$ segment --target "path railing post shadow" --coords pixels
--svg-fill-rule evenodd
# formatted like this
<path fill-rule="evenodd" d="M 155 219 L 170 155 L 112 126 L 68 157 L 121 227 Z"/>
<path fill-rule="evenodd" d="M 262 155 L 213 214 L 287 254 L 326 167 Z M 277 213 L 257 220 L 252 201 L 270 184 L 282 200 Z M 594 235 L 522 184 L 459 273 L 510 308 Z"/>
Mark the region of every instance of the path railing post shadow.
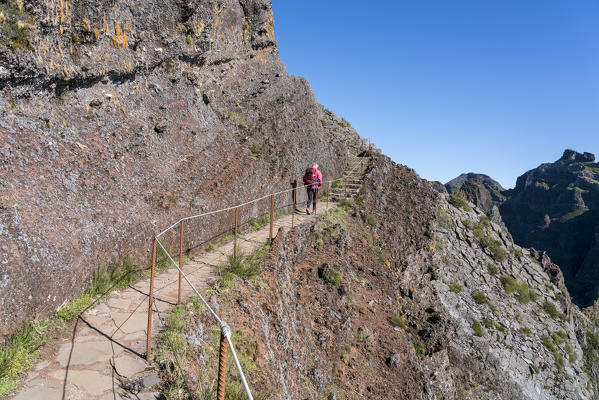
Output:
<path fill-rule="evenodd" d="M 152 261 L 150 279 L 150 285 L 148 305 L 148 318 L 146 352 L 146 358 L 149 363 L 151 359 L 152 308 L 154 297 L 154 281 L 156 273 L 156 262 L 158 245 L 165 256 L 179 271 L 177 306 L 181 304 L 182 298 L 182 281 L 185 280 L 221 327 L 221 336 L 219 354 L 217 400 L 224 400 L 225 394 L 227 353 L 230 351 L 240 378 L 249 399 L 253 400 L 252 395 L 233 345 L 230 327 L 225 322 L 221 320 L 190 280 L 183 270 L 184 230 L 184 222 L 208 216 L 212 216 L 229 211 L 233 211 L 234 222 L 233 227 L 233 254 L 236 258 L 238 253 L 239 219 L 239 211 L 242 207 L 257 203 L 263 200 L 270 199 L 269 222 L 269 243 L 272 243 L 274 235 L 275 203 L 275 196 L 285 196 L 282 200 L 277 202 L 277 210 L 284 210 L 288 208 L 290 197 L 292 205 L 291 219 L 293 228 L 295 221 L 295 215 L 298 198 L 297 189 L 305 189 L 308 185 L 297 187 L 297 181 L 292 182 L 292 188 L 267 195 L 247 202 L 223 209 L 183 218 L 154 237 L 152 248 Z M 172 256 L 159 238 L 179 225 L 179 263 L 175 262 Z M 324 182 L 328 188 L 326 209 L 328 213 L 330 191 L 332 180 Z M 228 228 L 215 237 L 224 234 L 230 234 L 231 224 Z M 258 211 L 258 215 L 266 216 Z M 245 222 L 250 224 L 252 220 Z"/>

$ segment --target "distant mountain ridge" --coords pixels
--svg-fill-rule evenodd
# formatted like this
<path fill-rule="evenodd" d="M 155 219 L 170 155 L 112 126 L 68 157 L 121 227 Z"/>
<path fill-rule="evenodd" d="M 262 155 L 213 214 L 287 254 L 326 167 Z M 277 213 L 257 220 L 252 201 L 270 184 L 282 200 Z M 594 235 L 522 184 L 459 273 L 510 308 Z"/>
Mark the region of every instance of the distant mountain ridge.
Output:
<path fill-rule="evenodd" d="M 522 246 L 536 248 L 547 252 L 564 273 L 566 283 L 575 303 L 582 307 L 591 305 L 599 294 L 599 163 L 595 163 L 595 156 L 588 152 L 580 153 L 567 148 L 560 159 L 552 163 L 544 163 L 518 177 L 515 188 L 506 190 L 498 183 L 487 175 L 473 173 L 463 174 L 443 185 L 449 193 L 463 192 L 465 197 L 487 213 L 491 215 L 493 206 L 497 205 L 502 218 L 517 243 Z"/>

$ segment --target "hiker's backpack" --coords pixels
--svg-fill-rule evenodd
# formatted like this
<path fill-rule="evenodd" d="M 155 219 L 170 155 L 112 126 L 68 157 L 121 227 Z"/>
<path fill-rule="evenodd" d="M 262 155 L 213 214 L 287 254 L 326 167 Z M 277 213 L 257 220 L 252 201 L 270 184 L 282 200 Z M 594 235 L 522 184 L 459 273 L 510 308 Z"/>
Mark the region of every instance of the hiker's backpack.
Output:
<path fill-rule="evenodd" d="M 307 185 L 317 184 L 316 168 L 307 168 L 304 175 L 303 180 L 304 184 Z"/>

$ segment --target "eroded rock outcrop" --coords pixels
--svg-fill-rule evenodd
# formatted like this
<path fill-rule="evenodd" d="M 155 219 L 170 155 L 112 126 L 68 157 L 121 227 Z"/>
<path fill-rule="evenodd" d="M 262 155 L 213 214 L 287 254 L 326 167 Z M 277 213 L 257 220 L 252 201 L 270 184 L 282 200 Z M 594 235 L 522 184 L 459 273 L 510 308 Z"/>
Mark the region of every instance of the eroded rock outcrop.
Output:
<path fill-rule="evenodd" d="M 2 5 L 5 19 L 27 23 L 11 26 L 0 46 L 0 334 L 7 335 L 26 320 L 46 316 L 84 291 L 95 269 L 128 254 L 142 266 L 147 261 L 153 235 L 182 216 L 238 203 L 286 187 L 311 161 L 319 161 L 327 179 L 342 173 L 348 148 L 321 121 L 322 110 L 306 81 L 288 74 L 277 54 L 270 1 L 258 0 L 169 2 L 151 1 L 101 1 L 51 2 L 10 0 Z M 221 224 L 218 220 L 192 229 L 206 235 Z"/>
<path fill-rule="evenodd" d="M 547 163 L 527 172 L 518 178 L 515 188 L 506 192 L 509 198 L 500 207 L 502 217 L 517 243 L 545 251 L 563 271 L 566 283 L 575 302 L 581 306 L 591 305 L 597 297 L 599 285 L 599 275 L 597 230 L 599 226 L 599 163 L 594 163 L 594 156 L 589 153 L 580 154 L 572 150 L 566 150 L 561 158 L 553 163 Z"/>

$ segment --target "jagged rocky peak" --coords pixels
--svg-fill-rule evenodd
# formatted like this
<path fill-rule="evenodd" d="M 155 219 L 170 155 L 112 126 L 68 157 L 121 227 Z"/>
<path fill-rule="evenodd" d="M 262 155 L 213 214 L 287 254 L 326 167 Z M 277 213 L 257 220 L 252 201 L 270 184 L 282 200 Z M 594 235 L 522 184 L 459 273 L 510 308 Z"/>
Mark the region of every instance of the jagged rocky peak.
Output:
<path fill-rule="evenodd" d="M 582 153 L 582 154 L 570 149 L 566 149 L 561 157 L 558 161 L 567 163 L 580 162 L 594 162 L 595 158 L 594 154 L 587 152 Z"/>
<path fill-rule="evenodd" d="M 500 206 L 501 216 L 518 244 L 546 251 L 563 271 L 566 283 L 575 302 L 582 307 L 593 304 L 599 292 L 599 242 L 596 233 L 599 229 L 599 164 L 595 163 L 595 156 L 590 152 L 581 153 L 571 150 L 565 150 L 561 158 L 553 163 L 544 163 L 518 177 L 515 188 L 506 192 L 509 198 Z"/>

